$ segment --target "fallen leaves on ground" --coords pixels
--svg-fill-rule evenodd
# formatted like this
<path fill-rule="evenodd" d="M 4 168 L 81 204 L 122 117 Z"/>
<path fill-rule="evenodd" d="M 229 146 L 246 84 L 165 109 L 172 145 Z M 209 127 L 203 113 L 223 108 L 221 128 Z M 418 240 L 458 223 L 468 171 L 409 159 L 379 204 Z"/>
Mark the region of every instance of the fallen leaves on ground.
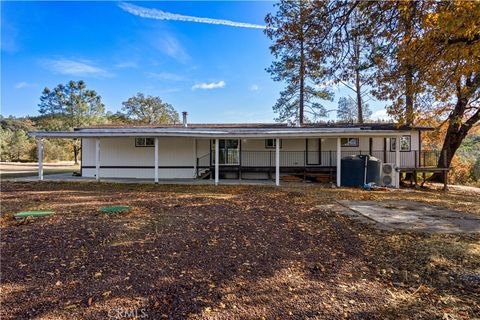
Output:
<path fill-rule="evenodd" d="M 0 315 L 2 319 L 59 318 L 106 319 L 112 311 L 137 316 L 145 314 L 151 319 L 173 318 L 228 319 L 262 319 L 349 318 L 353 319 L 418 318 L 471 318 L 480 313 L 480 237 L 472 235 L 428 235 L 401 231 L 389 232 L 376 230 L 373 226 L 353 221 L 332 209 L 336 200 L 346 199 L 371 200 L 409 199 L 480 214 L 480 207 L 469 194 L 411 190 L 368 192 L 358 190 L 322 188 L 310 185 L 280 188 L 253 186 L 169 186 L 80 183 L 7 183 L 2 183 L 1 252 L 2 275 Z M 54 216 L 17 221 L 12 218 L 17 210 L 54 209 Z M 99 214 L 98 209 L 108 205 L 129 205 L 130 212 Z"/>

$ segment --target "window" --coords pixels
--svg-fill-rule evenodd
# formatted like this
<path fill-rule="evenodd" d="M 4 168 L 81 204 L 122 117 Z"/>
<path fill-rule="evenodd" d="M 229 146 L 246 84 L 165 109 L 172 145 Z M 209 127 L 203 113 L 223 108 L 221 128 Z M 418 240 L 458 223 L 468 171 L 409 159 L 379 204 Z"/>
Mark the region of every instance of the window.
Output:
<path fill-rule="evenodd" d="M 219 139 L 219 165 L 238 165 L 239 163 L 240 143 L 238 139 Z M 212 157 L 211 160 L 211 164 L 215 164 L 215 156 L 214 158 L 215 150 L 215 140 L 211 140 L 211 153 Z"/>
<path fill-rule="evenodd" d="M 402 135 L 400 142 L 400 151 L 403 152 L 407 152 L 411 151 L 411 136 L 407 135 L 403 136 Z M 390 141 L 390 150 L 392 151 L 396 151 L 395 147 L 396 145 L 396 138 L 391 138 Z"/>
<path fill-rule="evenodd" d="M 359 138 L 341 138 L 341 146 L 344 147 L 358 147 L 359 145 Z"/>
<path fill-rule="evenodd" d="M 276 139 L 265 139 L 265 148 L 269 149 L 273 149 L 276 148 Z M 282 141 L 280 138 L 280 148 L 282 148 Z"/>
<path fill-rule="evenodd" d="M 239 140 L 237 139 L 220 139 L 219 141 L 219 145 L 220 149 L 238 149 L 239 147 Z"/>
<path fill-rule="evenodd" d="M 153 147 L 154 145 L 154 138 L 151 138 L 139 137 L 135 139 L 135 146 L 138 147 Z"/>

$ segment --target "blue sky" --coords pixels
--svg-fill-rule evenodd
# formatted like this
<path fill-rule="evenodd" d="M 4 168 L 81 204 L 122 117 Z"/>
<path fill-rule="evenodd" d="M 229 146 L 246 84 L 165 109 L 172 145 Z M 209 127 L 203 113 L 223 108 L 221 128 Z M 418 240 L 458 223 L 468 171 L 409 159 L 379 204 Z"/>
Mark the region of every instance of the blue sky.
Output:
<path fill-rule="evenodd" d="M 52 87 L 70 80 L 84 80 L 89 88 L 96 90 L 102 97 L 107 109 L 114 112 L 120 110 L 122 102 L 138 92 L 158 96 L 170 103 L 179 111 L 188 111 L 190 122 L 272 122 L 274 117 L 272 109 L 282 87 L 282 83 L 275 83 L 265 71 L 273 59 L 268 49 L 270 42 L 261 29 L 265 15 L 274 10 L 272 2 L 29 2 L 1 2 L 1 115 L 36 115 L 39 97 L 44 86 Z M 335 101 L 325 105 L 333 110 L 339 97 L 348 93 L 343 89 L 334 89 Z M 381 113 L 382 107 L 377 102 L 372 109 Z M 206 19 L 194 19 L 190 17 L 210 18 Z"/>

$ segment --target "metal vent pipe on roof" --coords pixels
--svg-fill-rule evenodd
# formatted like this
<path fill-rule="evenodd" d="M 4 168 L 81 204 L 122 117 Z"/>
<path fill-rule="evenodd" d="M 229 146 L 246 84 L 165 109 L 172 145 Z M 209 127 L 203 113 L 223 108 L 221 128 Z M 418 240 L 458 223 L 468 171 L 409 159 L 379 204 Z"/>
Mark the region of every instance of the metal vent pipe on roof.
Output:
<path fill-rule="evenodd" d="M 187 112 L 185 111 L 182 112 L 183 118 L 183 127 L 187 127 Z"/>

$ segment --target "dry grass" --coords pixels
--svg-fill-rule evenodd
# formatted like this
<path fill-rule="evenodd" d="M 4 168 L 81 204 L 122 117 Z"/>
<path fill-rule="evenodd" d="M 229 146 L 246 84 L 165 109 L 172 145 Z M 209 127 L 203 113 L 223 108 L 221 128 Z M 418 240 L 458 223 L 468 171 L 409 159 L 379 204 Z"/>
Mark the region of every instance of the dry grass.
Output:
<path fill-rule="evenodd" d="M 480 314 L 480 237 L 471 235 L 429 235 L 398 231 L 390 232 L 380 231 L 335 213 L 328 207 L 340 199 L 379 200 L 407 199 L 479 214 L 480 204 L 466 191 L 447 193 L 433 190 L 422 192 L 409 190 L 369 192 L 350 189 L 334 189 L 311 186 L 284 188 L 249 186 L 169 186 L 80 183 L 6 183 L 2 184 L 1 289 L 1 318 L 71 319 L 76 318 L 103 319 L 117 312 L 135 312 L 139 319 L 143 311 L 151 319 L 171 318 L 224 319 L 278 319 L 333 318 L 372 319 L 424 318 L 468 319 Z M 12 219 L 13 212 L 32 209 L 50 209 L 56 212 L 54 216 L 18 222 Z M 105 205 L 129 205 L 133 210 L 120 214 L 99 214 L 98 208 Z"/>

